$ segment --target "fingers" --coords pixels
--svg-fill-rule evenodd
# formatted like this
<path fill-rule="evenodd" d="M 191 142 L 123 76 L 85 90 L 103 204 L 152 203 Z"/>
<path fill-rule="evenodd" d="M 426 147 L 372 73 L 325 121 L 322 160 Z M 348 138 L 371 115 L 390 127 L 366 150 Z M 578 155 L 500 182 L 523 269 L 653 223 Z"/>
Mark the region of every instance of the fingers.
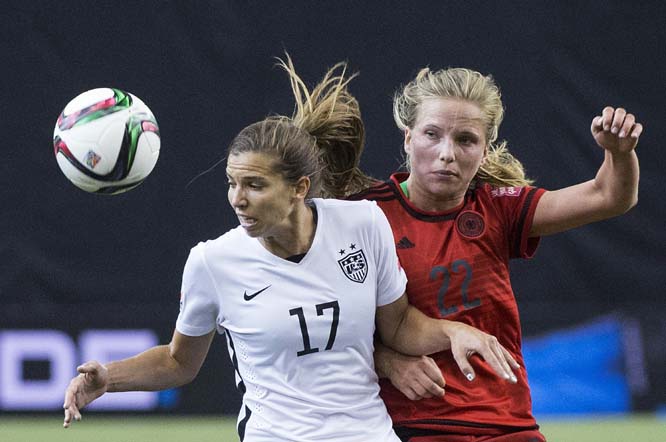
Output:
<path fill-rule="evenodd" d="M 424 388 L 431 397 L 440 397 L 444 396 L 446 383 L 441 371 L 433 359 L 429 357 L 424 357 L 424 362 L 423 373 L 426 377 L 421 378 L 421 383 L 424 387 Z"/>
<path fill-rule="evenodd" d="M 468 359 L 474 352 L 467 354 L 457 348 L 455 349 L 452 348 L 453 357 L 464 376 L 470 381 L 474 380 L 475 376 L 475 372 L 468 360 Z"/>
<path fill-rule="evenodd" d="M 417 392 L 411 387 L 398 388 L 397 386 L 396 386 L 407 398 L 413 401 L 416 401 L 427 397 L 423 396 Z"/>
<path fill-rule="evenodd" d="M 73 420 L 80 420 L 81 418 L 80 412 L 77 406 L 76 401 L 76 395 L 77 385 L 80 376 L 75 377 L 77 378 L 72 379 L 65 393 L 65 397 L 63 406 L 64 412 L 64 418 L 63 427 L 68 428 Z"/>
<path fill-rule="evenodd" d="M 63 426 L 64 428 L 68 428 L 70 426 L 71 422 L 71 415 L 70 411 L 66 408 L 64 410 L 64 417 Z"/>
<path fill-rule="evenodd" d="M 594 118 L 592 124 L 592 132 L 597 133 L 601 131 L 606 131 L 618 136 L 620 138 L 624 138 L 629 136 L 633 138 L 638 138 L 642 131 L 642 124 L 636 123 L 636 119 L 633 114 L 629 113 L 622 107 L 616 108 L 607 105 L 603 110 L 601 115 Z"/>
<path fill-rule="evenodd" d="M 500 345 L 501 348 L 504 356 L 513 370 L 518 370 L 521 368 L 520 364 L 516 361 L 509 351 L 504 348 L 504 347 Z"/>
<path fill-rule="evenodd" d="M 614 108 L 608 106 L 603 109 L 602 114 L 602 120 L 601 125 L 602 129 L 606 131 L 610 131 L 614 113 Z"/>
<path fill-rule="evenodd" d="M 475 373 L 469 360 L 473 355 L 478 353 L 498 376 L 512 383 L 517 383 L 517 378 L 512 370 L 521 368 L 520 366 L 512 356 L 499 342 L 494 336 L 483 333 L 476 330 L 477 336 L 480 338 L 471 344 L 460 346 L 457 345 L 452 347 L 452 354 L 458 366 L 467 379 L 471 382 L 475 377 Z"/>
<path fill-rule="evenodd" d="M 635 123 L 632 130 L 629 132 L 629 136 L 635 139 L 639 138 L 643 130 L 643 126 L 639 123 Z"/>
<path fill-rule="evenodd" d="M 64 416 L 63 427 L 68 428 L 73 421 L 81 421 L 81 414 L 79 408 L 85 406 L 87 403 L 81 394 L 85 391 L 86 380 L 87 376 L 93 376 L 97 374 L 97 366 L 94 364 L 100 365 L 94 362 L 83 364 L 77 368 L 79 375 L 73 378 L 70 382 L 65 392 L 64 403 L 63 402 Z"/>
<path fill-rule="evenodd" d="M 91 361 L 83 364 L 77 367 L 77 372 L 83 374 L 91 374 L 93 375 L 97 374 L 99 368 L 99 364 L 95 361 Z"/>
<path fill-rule="evenodd" d="M 439 368 L 432 358 L 426 356 L 422 356 L 418 358 L 410 357 L 400 361 L 394 372 L 390 377 L 393 385 L 411 400 L 418 400 L 426 398 L 441 397 L 445 394 L 445 381 Z"/>
<path fill-rule="evenodd" d="M 633 114 L 625 114 L 623 120 L 616 123 L 614 117 L 614 122 L 611 131 L 613 133 L 617 133 L 618 137 L 622 138 L 626 137 L 628 133 L 630 133 L 635 123 L 635 118 Z M 616 116 L 617 118 L 617 111 Z"/>
<path fill-rule="evenodd" d="M 501 375 L 499 371 L 495 370 L 496 372 L 512 383 L 516 383 L 517 379 L 510 366 L 505 356 L 504 349 L 499 343 L 497 339 L 493 339 L 490 348 L 494 356 L 499 363 L 499 365 L 501 368 Z"/>
<path fill-rule="evenodd" d="M 625 118 L 627 115 L 625 108 L 617 108 L 612 114 L 610 126 L 610 131 L 614 134 L 618 134 L 620 128 L 624 123 Z"/>
<path fill-rule="evenodd" d="M 73 420 L 80 421 L 82 417 L 80 411 L 75 405 L 71 404 L 68 406 L 64 407 L 64 417 L 63 428 L 69 428 Z"/>
<path fill-rule="evenodd" d="M 481 349 L 479 353 L 490 366 L 497 375 L 512 383 L 516 383 L 517 379 L 506 360 L 498 342 L 493 336 L 490 343 L 487 347 Z"/>
<path fill-rule="evenodd" d="M 404 388 L 405 390 L 411 394 L 405 394 L 412 400 L 418 400 L 428 398 L 444 396 L 445 392 L 444 388 L 443 388 L 436 383 L 428 379 L 414 379 L 412 383 Z"/>

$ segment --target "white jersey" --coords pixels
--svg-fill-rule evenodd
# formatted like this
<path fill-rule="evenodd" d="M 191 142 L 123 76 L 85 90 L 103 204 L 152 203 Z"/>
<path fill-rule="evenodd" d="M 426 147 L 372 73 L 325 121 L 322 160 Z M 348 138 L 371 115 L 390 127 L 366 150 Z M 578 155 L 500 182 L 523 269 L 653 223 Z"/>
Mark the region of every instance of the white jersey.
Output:
<path fill-rule="evenodd" d="M 215 329 L 226 334 L 231 358 L 236 370 L 237 384 L 243 395 L 243 403 L 238 420 L 238 431 L 242 441 L 255 442 L 298 441 L 399 442 L 379 392 L 373 360 L 373 339 L 376 307 L 394 302 L 405 292 L 406 278 L 397 258 L 392 233 L 386 217 L 374 202 L 314 199 L 318 220 L 311 248 L 298 264 L 273 255 L 239 226 L 216 239 L 198 244 L 190 253 L 183 275 L 181 311 L 175 326 L 180 333 L 198 337 Z"/>

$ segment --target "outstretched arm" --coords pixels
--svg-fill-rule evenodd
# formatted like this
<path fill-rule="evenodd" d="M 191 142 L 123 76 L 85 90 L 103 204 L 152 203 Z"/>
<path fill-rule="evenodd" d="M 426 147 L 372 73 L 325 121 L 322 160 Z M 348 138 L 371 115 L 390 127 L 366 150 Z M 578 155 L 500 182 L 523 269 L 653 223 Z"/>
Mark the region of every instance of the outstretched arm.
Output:
<path fill-rule="evenodd" d="M 541 236 L 555 233 L 625 213 L 636 204 L 638 195 L 639 166 L 635 148 L 643 129 L 642 125 L 636 122 L 634 115 L 621 108 L 606 107 L 600 116 L 594 117 L 591 127 L 592 134 L 597 144 L 605 150 L 604 160 L 594 179 L 555 191 L 546 192 L 539 201 L 529 236 Z"/>
<path fill-rule="evenodd" d="M 81 419 L 81 409 L 107 392 L 136 391 L 151 391 L 171 388 L 188 383 L 196 376 L 206 356 L 214 335 L 214 331 L 199 337 L 190 337 L 175 331 L 170 345 L 157 346 L 130 358 L 103 365 L 95 361 L 86 362 L 77 368 L 79 375 L 72 379 L 65 393 L 64 408 L 64 427 L 68 428 L 72 421 Z"/>

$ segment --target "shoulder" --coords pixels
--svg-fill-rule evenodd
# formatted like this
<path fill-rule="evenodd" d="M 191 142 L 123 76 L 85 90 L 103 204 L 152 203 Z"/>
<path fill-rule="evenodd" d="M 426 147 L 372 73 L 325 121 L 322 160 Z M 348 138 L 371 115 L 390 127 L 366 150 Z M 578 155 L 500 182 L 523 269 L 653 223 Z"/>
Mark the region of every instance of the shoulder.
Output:
<path fill-rule="evenodd" d="M 348 200 L 375 200 L 380 201 L 388 199 L 396 199 L 396 194 L 393 181 L 389 180 L 389 181 L 380 182 L 362 191 L 347 197 Z"/>
<path fill-rule="evenodd" d="M 339 226 L 372 226 L 381 210 L 374 201 L 362 200 L 356 200 L 352 201 L 346 200 L 324 199 L 314 199 L 313 201 L 317 208 L 319 215 L 326 219 L 328 223 L 332 223 Z"/>
<path fill-rule="evenodd" d="M 362 215 L 371 211 L 378 205 L 374 201 L 362 200 L 356 200 L 352 201 L 348 200 L 340 200 L 332 199 L 316 198 L 312 200 L 317 207 L 317 211 L 325 214 L 331 216 L 349 214 L 359 214 Z"/>
<path fill-rule="evenodd" d="M 349 200 L 329 199 L 315 198 L 313 201 L 318 209 L 330 211 L 359 210 L 377 205 L 373 201 L 363 200 L 365 199 L 357 200 Z"/>
<path fill-rule="evenodd" d="M 474 189 L 474 200 L 473 204 L 478 210 L 488 213 L 492 213 L 501 218 L 507 220 L 521 221 L 532 217 L 541 197 L 546 191 L 542 188 L 529 186 L 519 187 L 495 187 L 485 184 Z"/>
<path fill-rule="evenodd" d="M 213 253 L 217 254 L 226 252 L 231 253 L 240 250 L 244 250 L 242 246 L 250 239 L 240 226 L 235 228 L 214 239 L 205 240 L 200 242 L 191 249 L 190 253 L 190 257 L 200 256 L 205 259 L 205 257 Z"/>
<path fill-rule="evenodd" d="M 536 187 L 528 186 L 519 186 L 495 187 L 484 183 L 477 187 L 474 192 L 477 196 L 496 204 L 509 204 L 521 202 L 532 197 L 536 194 L 542 193 L 544 190 Z"/>

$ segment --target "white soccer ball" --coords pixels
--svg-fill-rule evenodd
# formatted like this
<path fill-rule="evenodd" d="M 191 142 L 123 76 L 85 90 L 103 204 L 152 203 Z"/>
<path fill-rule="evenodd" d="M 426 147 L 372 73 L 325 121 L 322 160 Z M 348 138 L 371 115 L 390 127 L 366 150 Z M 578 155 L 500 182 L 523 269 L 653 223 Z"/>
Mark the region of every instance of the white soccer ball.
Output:
<path fill-rule="evenodd" d="M 160 145 L 160 136 L 157 121 L 149 108 L 137 97 L 127 92 L 113 88 L 99 88 L 84 92 L 69 102 L 60 115 L 55 126 L 53 137 L 54 152 L 59 166 L 64 174 L 74 185 L 88 192 L 107 194 L 115 194 L 127 191 L 139 185 L 152 171 L 159 157 Z"/>

